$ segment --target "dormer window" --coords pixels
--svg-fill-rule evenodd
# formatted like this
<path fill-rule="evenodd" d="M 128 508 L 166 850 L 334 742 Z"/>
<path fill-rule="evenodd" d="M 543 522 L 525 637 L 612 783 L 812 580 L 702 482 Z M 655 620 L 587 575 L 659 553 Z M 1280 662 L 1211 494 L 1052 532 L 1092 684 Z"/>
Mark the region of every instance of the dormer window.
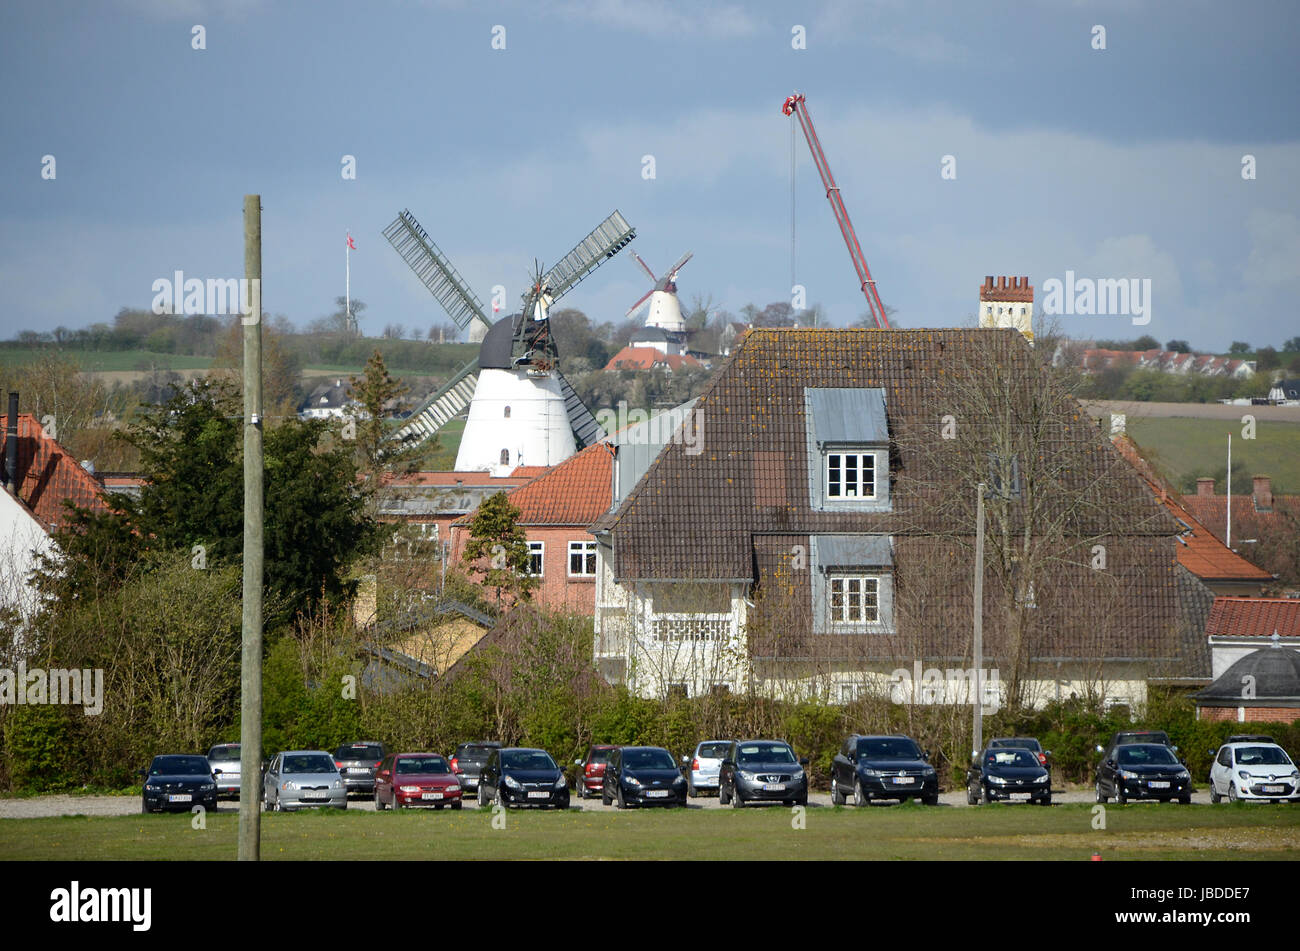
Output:
<path fill-rule="evenodd" d="M 826 457 L 826 470 L 825 493 L 827 501 L 851 499 L 876 499 L 876 454 L 869 452 L 827 452 Z"/>
<path fill-rule="evenodd" d="M 511 407 L 508 405 L 504 407 L 504 418 L 508 419 L 511 418 Z"/>
<path fill-rule="evenodd" d="M 886 511 L 890 510 L 889 487 L 889 434 L 883 388 L 807 388 L 805 392 L 805 405 L 810 507 L 815 511 Z"/>

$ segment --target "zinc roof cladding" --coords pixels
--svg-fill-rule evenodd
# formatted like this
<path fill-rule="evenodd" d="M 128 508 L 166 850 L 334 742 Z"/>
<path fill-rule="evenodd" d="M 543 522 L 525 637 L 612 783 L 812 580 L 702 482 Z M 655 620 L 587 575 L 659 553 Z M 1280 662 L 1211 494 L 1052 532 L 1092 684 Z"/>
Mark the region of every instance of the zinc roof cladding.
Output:
<path fill-rule="evenodd" d="M 816 442 L 820 445 L 842 444 L 888 445 L 889 433 L 884 398 L 884 390 L 880 388 L 834 388 L 809 388 L 806 394 L 808 408 L 813 416 L 810 422 Z"/>
<path fill-rule="evenodd" d="M 579 452 L 522 487 L 508 493 L 509 502 L 521 511 L 518 524 L 525 526 L 557 525 L 562 526 L 586 526 L 606 512 L 610 505 L 612 486 L 612 464 L 610 447 L 603 443 L 597 443 Z"/>
<path fill-rule="evenodd" d="M 1300 599 L 1270 598 L 1218 597 L 1213 602 L 1205 630 L 1206 636 L 1271 637 L 1275 632 L 1281 637 L 1300 637 Z"/>
<path fill-rule="evenodd" d="M 609 530 L 614 540 L 615 575 L 628 578 L 663 579 L 753 578 L 750 536 L 760 533 L 841 533 L 894 534 L 906 530 L 951 530 L 951 525 L 925 523 L 936 519 L 921 492 L 897 491 L 891 512 L 813 512 L 808 499 L 805 394 L 806 388 L 881 388 L 891 434 L 909 424 L 916 430 L 938 428 L 942 412 L 960 412 L 958 381 L 976 361 L 993 359 L 1008 379 L 1043 371 L 1022 336 L 1014 330 L 833 330 L 761 328 L 750 331 L 714 375 L 695 405 L 702 424 L 702 451 L 690 454 L 683 445 L 669 444 L 616 511 L 592 526 L 595 531 Z M 1049 435 L 1052 447 L 1078 453 L 1077 471 L 1070 473 L 1072 490 L 1090 493 L 1099 501 L 1082 530 L 1097 534 L 1131 532 L 1141 480 L 1126 467 L 1113 470 L 1114 452 L 1093 422 L 1078 407 L 1062 414 Z M 920 476 L 917 453 L 897 447 L 891 454 L 891 478 L 910 472 Z M 1141 532 L 1159 536 L 1177 531 L 1171 520 L 1164 519 Z M 773 479 L 772 464 L 784 465 L 784 479 Z"/>
<path fill-rule="evenodd" d="M 55 531 L 66 527 L 68 514 L 63 504 L 67 499 L 79 507 L 105 513 L 109 509 L 101 498 L 102 486 L 58 442 L 48 436 L 33 415 L 19 413 L 17 430 L 17 493 L 47 531 Z M 8 418 L 0 414 L 0 436 L 7 440 Z"/>

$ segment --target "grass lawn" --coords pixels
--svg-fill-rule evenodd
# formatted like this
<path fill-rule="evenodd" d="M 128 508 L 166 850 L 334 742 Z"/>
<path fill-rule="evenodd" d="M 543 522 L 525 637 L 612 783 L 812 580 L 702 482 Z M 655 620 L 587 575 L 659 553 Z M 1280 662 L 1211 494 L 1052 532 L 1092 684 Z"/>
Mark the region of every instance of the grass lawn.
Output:
<path fill-rule="evenodd" d="M 1241 422 L 1178 417 L 1158 418 L 1137 418 L 1129 416 L 1127 430 L 1132 438 L 1171 481 L 1189 491 L 1194 491 L 1194 484 L 1189 486 L 1184 483 L 1198 475 L 1214 475 L 1219 478 L 1215 491 L 1222 495 L 1226 489 L 1221 475 L 1226 468 L 1227 436 L 1233 434 L 1234 494 L 1251 493 L 1250 475 L 1271 475 L 1274 493 L 1300 494 L 1300 423 L 1268 421 L 1256 421 L 1256 439 L 1243 439 Z M 1242 415 L 1248 414 L 1251 407 L 1241 407 Z"/>
<path fill-rule="evenodd" d="M 211 357 L 181 355 L 140 350 L 108 351 L 87 351 L 69 350 L 58 352 L 44 349 L 0 348 L 0 366 L 24 366 L 52 353 L 60 357 L 77 361 L 84 371 L 108 371 L 112 372 L 146 370 L 156 367 L 163 370 L 177 370 L 208 369 L 212 363 Z"/>
<path fill-rule="evenodd" d="M 1106 830 L 1093 830 L 1093 806 L 1087 804 L 984 806 L 974 809 L 918 806 L 814 808 L 805 813 L 806 829 L 792 829 L 793 814 L 784 808 L 607 812 L 506 812 L 504 829 L 494 829 L 491 811 L 315 812 L 262 816 L 263 859 L 313 860 L 370 859 L 823 859 L 1088 860 L 1095 850 L 1105 859 L 1291 859 L 1300 855 L 1300 808 L 1242 803 L 1218 805 L 1137 804 L 1106 807 Z M 233 811 L 207 817 L 207 829 L 192 830 L 190 814 L 0 820 L 0 857 L 29 860 L 218 860 L 235 858 L 238 815 Z"/>

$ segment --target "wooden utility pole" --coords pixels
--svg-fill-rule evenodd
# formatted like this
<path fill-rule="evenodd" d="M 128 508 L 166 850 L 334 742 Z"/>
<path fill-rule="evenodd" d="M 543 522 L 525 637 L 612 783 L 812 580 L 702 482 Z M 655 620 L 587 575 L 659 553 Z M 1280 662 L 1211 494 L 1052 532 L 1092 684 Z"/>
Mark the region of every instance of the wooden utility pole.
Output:
<path fill-rule="evenodd" d="M 260 195 L 244 196 L 245 269 L 248 286 L 248 312 L 243 314 L 244 500 L 241 689 L 241 767 L 238 860 L 255 861 L 260 860 L 260 826 L 262 746 L 263 557 L 264 553 L 263 518 L 264 486 L 262 416 L 261 286 L 261 244 Z"/>
<path fill-rule="evenodd" d="M 977 485 L 977 516 L 974 576 L 973 641 L 974 689 L 977 694 L 973 699 L 974 716 L 973 733 L 973 746 L 976 753 L 983 750 L 983 653 L 982 630 L 984 566 L 984 546 L 985 526 L 984 503 L 986 484 L 982 482 Z"/>

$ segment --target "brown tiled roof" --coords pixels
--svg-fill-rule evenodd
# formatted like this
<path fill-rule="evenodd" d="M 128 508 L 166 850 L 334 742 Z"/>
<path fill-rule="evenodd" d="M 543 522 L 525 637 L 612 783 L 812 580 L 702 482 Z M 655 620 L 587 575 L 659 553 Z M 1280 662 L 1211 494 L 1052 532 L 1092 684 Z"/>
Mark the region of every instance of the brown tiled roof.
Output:
<path fill-rule="evenodd" d="M 63 504 L 66 499 L 80 507 L 99 512 L 109 511 L 101 498 L 102 486 L 58 442 L 48 436 L 33 415 L 20 413 L 18 417 L 17 450 L 17 493 L 47 530 L 52 531 L 65 528 L 67 512 Z M 0 442 L 7 438 L 8 418 L 0 414 Z M 0 448 L 0 459 L 5 451 Z"/>
<path fill-rule="evenodd" d="M 700 362 L 693 357 L 681 354 L 666 354 L 653 347 L 640 347 L 626 346 L 611 358 L 604 369 L 609 370 L 638 369 L 648 370 L 661 365 L 666 366 L 673 370 L 680 370 L 683 366 L 696 367 L 701 366 Z"/>
<path fill-rule="evenodd" d="M 526 526 L 548 525 L 587 526 L 609 509 L 612 497 L 611 476 L 613 471 L 609 444 L 597 442 L 566 460 L 524 486 L 508 493 L 509 502 L 522 511 L 517 523 Z"/>
<path fill-rule="evenodd" d="M 1219 597 L 1214 600 L 1206 626 L 1206 636 L 1232 636 L 1271 637 L 1275 631 L 1282 637 L 1300 637 L 1300 599 L 1282 598 L 1261 598 Z"/>
<path fill-rule="evenodd" d="M 1265 584 L 1274 580 L 1274 576 L 1229 549 L 1192 515 L 1181 502 L 1180 496 L 1167 485 L 1141 455 L 1136 445 L 1125 435 L 1112 440 L 1117 449 L 1141 474 L 1156 497 L 1179 522 L 1183 530 L 1178 537 L 1177 555 L 1179 562 L 1200 579 L 1207 582 L 1239 582 Z"/>
<path fill-rule="evenodd" d="M 1234 494 L 1232 498 L 1233 534 L 1235 539 L 1242 538 L 1241 529 L 1252 531 L 1252 525 L 1266 525 L 1281 524 L 1284 516 L 1280 510 L 1287 509 L 1295 513 L 1300 513 L 1300 496 L 1274 494 L 1272 510 L 1261 511 L 1257 509 L 1253 495 L 1247 494 Z M 1228 496 L 1224 495 L 1210 495 L 1188 494 L 1182 497 L 1183 507 L 1220 540 L 1226 539 L 1227 507 Z"/>

